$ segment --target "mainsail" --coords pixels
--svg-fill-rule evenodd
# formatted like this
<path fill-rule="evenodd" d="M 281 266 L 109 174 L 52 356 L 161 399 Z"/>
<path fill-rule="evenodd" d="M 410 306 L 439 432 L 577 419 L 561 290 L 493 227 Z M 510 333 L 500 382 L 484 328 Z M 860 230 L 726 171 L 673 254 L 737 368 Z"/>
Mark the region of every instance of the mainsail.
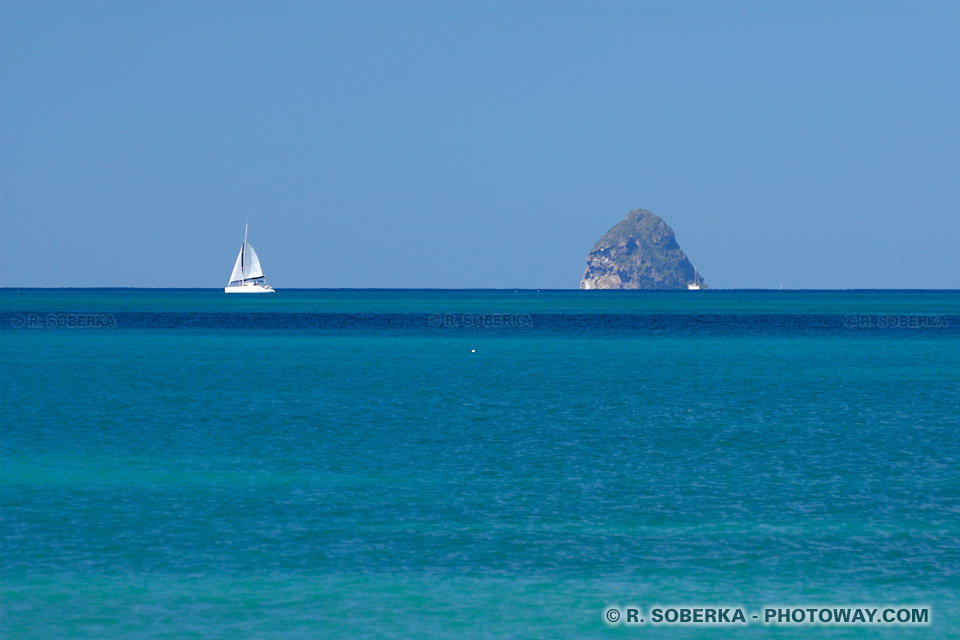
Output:
<path fill-rule="evenodd" d="M 261 267 L 259 259 L 252 246 L 246 242 L 245 247 L 243 263 L 243 280 L 260 278 L 264 276 Z"/>

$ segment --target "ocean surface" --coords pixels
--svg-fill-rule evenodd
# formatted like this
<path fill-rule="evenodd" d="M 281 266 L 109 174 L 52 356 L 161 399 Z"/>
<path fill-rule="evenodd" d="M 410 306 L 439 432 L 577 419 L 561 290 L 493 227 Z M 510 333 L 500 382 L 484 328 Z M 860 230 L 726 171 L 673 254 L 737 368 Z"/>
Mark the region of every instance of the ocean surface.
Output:
<path fill-rule="evenodd" d="M 99 638 L 744 638 L 960 638 L 960 291 L 723 291 L 679 292 L 284 290 L 269 296 L 227 296 L 220 290 L 26 290 L 0 289 L 0 416 L 0 637 L 14 639 Z M 603 621 L 607 608 L 630 606 L 728 607 L 889 605 L 930 607 L 928 626 L 610 626 Z"/>

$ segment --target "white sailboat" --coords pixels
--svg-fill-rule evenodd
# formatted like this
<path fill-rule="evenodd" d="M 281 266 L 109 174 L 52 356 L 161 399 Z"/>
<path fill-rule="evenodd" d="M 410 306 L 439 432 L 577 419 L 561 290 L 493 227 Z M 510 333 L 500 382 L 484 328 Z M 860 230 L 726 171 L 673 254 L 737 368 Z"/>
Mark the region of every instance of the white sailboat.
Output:
<path fill-rule="evenodd" d="M 697 290 L 706 289 L 707 285 L 702 282 L 699 276 L 697 269 L 695 267 L 695 275 L 693 283 L 688 284 L 688 290 Z"/>
<path fill-rule="evenodd" d="M 259 259 L 253 248 L 247 241 L 247 232 L 248 224 L 245 228 L 244 241 L 227 285 L 224 289 L 225 293 L 273 293 L 274 289 L 265 283 L 264 276 Z"/>

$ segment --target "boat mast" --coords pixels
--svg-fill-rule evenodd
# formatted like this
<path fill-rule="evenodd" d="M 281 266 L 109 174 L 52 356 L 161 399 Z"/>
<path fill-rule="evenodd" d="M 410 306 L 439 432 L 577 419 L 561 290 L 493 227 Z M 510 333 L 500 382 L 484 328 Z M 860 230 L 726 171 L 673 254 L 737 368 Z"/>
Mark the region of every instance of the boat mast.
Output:
<path fill-rule="evenodd" d="M 241 273 L 240 286 L 243 286 L 244 282 L 245 260 L 245 249 L 247 245 L 247 241 L 248 223 L 245 223 L 245 231 L 244 240 L 241 252 Z"/>

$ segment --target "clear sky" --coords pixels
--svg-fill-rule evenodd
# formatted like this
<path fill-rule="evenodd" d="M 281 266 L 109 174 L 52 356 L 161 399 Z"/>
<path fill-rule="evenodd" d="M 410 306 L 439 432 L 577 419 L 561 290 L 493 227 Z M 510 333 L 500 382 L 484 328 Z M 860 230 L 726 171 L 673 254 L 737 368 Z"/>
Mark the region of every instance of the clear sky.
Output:
<path fill-rule="evenodd" d="M 276 287 L 577 287 L 592 243 L 633 208 L 650 208 L 672 226 L 682 247 L 713 287 L 864 288 L 960 288 L 960 4 L 924 2 L 503 2 L 493 1 L 396 2 L 60 2 L 0 0 L 0 286 L 223 286 L 230 274 L 246 220 L 269 281 Z"/>

